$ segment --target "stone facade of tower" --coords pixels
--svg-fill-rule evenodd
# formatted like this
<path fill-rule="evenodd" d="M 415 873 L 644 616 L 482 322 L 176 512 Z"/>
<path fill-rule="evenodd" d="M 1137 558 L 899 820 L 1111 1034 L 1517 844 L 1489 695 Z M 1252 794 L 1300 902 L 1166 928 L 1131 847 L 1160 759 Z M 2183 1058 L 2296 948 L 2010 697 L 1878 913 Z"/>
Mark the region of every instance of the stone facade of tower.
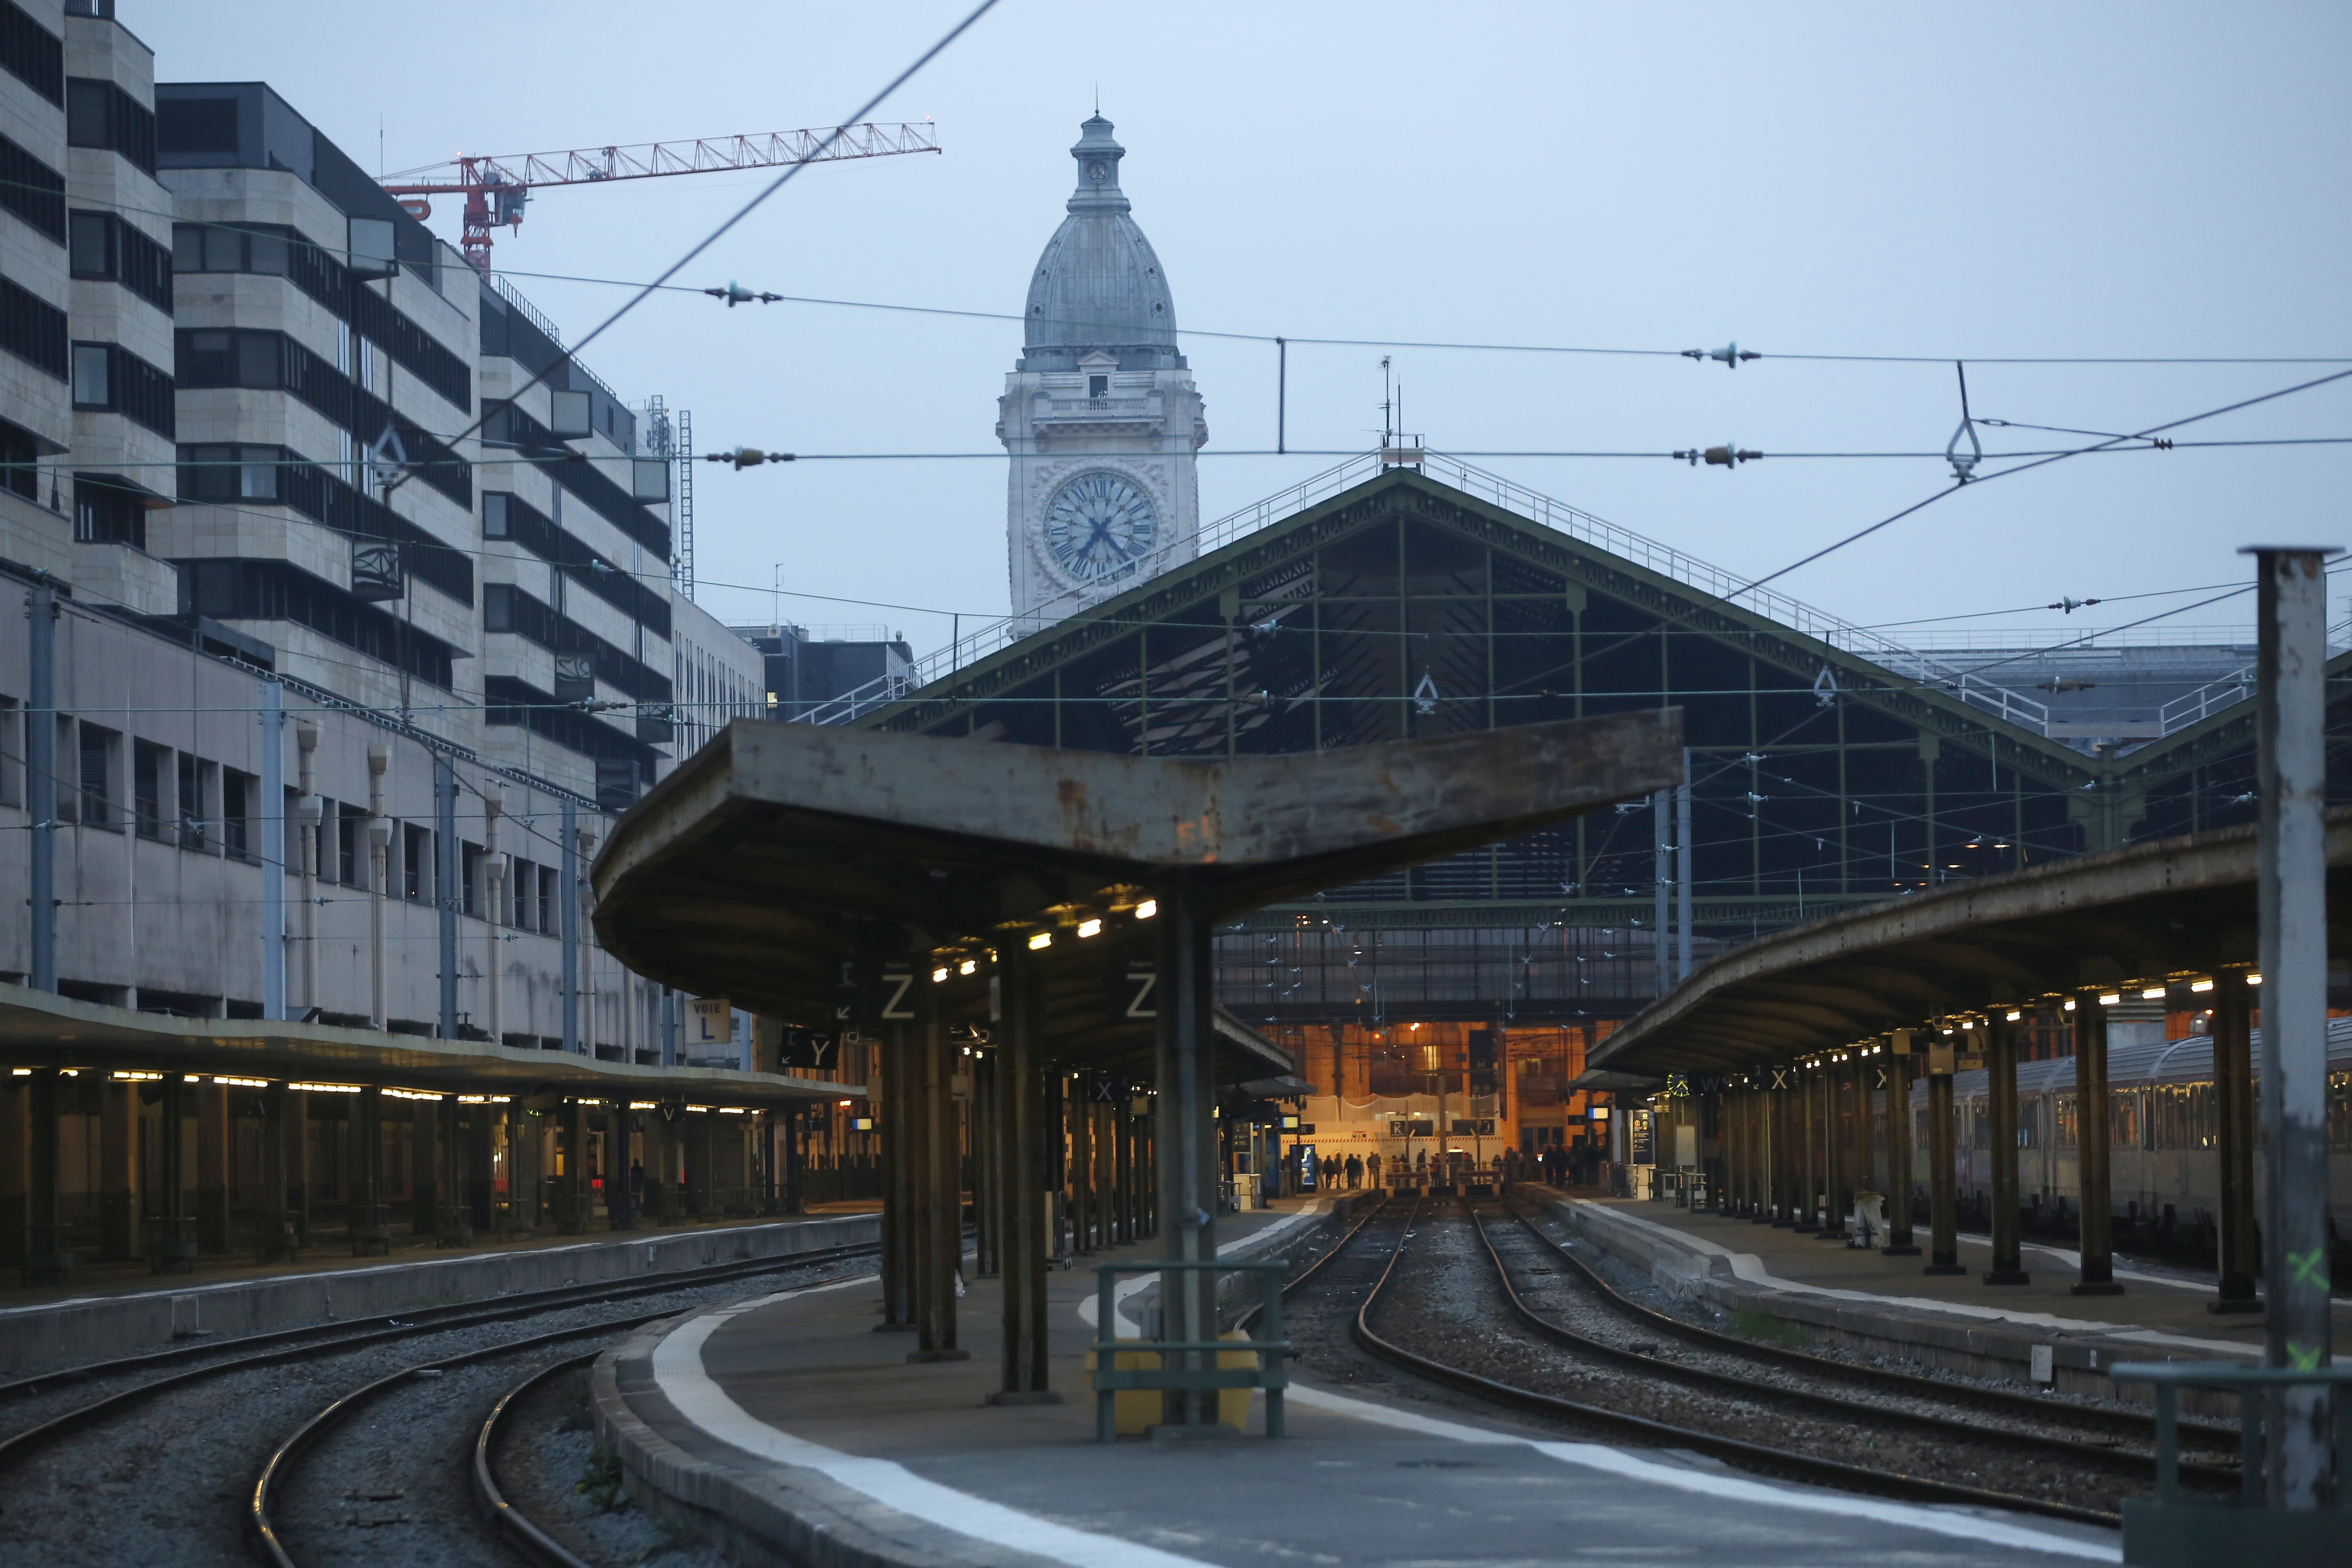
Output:
<path fill-rule="evenodd" d="M 1011 456 L 1008 498 L 1009 568 L 1013 612 L 1048 624 L 1192 557 L 1200 522 L 1194 455 L 1207 438 L 1203 405 L 1177 346 L 1172 299 L 1157 256 L 1133 218 L 1118 178 L 1123 151 L 1099 114 L 1086 122 L 1073 153 L 1079 177 L 1064 221 L 1047 245 L 1032 278 L 1025 310 L 1024 352 L 1007 379 L 996 431 Z"/>

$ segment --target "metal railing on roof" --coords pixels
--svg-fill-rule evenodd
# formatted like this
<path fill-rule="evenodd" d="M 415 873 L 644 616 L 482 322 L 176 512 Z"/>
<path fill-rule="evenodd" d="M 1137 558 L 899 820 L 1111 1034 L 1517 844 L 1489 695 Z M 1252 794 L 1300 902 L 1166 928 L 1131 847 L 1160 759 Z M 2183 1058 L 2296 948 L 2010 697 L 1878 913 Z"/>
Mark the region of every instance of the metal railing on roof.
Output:
<path fill-rule="evenodd" d="M 2046 735 L 2050 710 L 2042 702 L 1769 588 L 1754 589 L 1739 575 L 1473 465 L 1428 449 L 1414 466 L 1460 490 L 1680 583 L 1748 607 L 1781 625 L 1949 692 L 1967 703 Z M 1365 452 L 1203 526 L 1193 540 L 1173 542 L 1111 583 L 1065 594 L 1025 613 L 992 623 L 914 662 L 905 674 L 880 678 L 811 710 L 803 721 L 838 725 L 898 700 L 1194 555 L 1209 552 L 1297 514 L 1324 499 L 1375 477 L 1387 467 L 1379 452 Z"/>
<path fill-rule="evenodd" d="M 561 349 L 564 346 L 561 331 L 556 324 L 499 274 L 493 272 L 489 276 L 491 286 L 502 300 L 520 313 Z M 565 363 L 569 372 L 588 381 L 615 405 L 627 409 L 627 405 L 614 390 L 579 359 L 568 356 Z"/>

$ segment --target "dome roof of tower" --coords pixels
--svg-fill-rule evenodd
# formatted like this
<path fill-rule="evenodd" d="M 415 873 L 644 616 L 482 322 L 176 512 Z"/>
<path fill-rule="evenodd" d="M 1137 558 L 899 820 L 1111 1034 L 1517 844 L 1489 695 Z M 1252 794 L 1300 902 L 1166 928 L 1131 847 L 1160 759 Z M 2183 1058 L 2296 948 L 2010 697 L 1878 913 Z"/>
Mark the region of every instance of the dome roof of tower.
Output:
<path fill-rule="evenodd" d="M 1078 166 L 1078 185 L 1067 204 L 1067 216 L 1045 247 L 1031 279 L 1025 311 L 1024 369 L 1072 369 L 1083 354 L 1099 351 L 1113 353 L 1129 369 L 1178 364 L 1172 298 L 1158 257 L 1130 214 L 1130 204 L 1118 186 L 1118 166 L 1125 151 L 1112 138 L 1112 124 L 1097 113 L 1083 124 L 1081 139 L 1070 151 Z"/>

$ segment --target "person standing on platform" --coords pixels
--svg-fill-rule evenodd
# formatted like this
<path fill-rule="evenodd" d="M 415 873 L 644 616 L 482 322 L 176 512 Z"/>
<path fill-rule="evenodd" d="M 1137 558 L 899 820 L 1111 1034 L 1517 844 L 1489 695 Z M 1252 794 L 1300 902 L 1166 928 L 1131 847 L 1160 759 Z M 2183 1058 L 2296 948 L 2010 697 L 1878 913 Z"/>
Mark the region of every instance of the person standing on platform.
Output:
<path fill-rule="evenodd" d="M 1371 1184 L 1376 1190 L 1380 1184 L 1380 1174 L 1381 1163 L 1381 1156 L 1378 1152 L 1374 1152 L 1367 1158 L 1367 1167 Z"/>

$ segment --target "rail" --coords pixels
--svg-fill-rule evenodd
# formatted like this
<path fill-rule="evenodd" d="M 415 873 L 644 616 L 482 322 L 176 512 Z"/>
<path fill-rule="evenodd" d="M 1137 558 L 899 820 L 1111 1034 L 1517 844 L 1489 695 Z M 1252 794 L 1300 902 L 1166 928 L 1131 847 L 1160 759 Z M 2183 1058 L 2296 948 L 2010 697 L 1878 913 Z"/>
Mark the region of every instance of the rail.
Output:
<path fill-rule="evenodd" d="M 1740 601 L 1788 627 L 1959 698 L 1973 706 L 2044 735 L 2051 715 L 2047 705 L 1930 654 L 1910 648 L 1868 627 L 1857 626 L 1770 589 L 1755 589 L 1741 576 L 1488 471 L 1437 451 L 1423 451 L 1416 467 L 1444 482 L 1537 523 L 1726 600 Z M 1171 542 L 1109 584 L 1067 592 L 1024 614 L 989 624 L 917 660 L 904 673 L 883 677 L 811 710 L 799 722 L 843 724 L 940 680 L 1097 602 L 1111 591 L 1142 582 L 1195 554 L 1205 554 L 1290 517 L 1391 467 L 1376 450 L 1358 455 L 1203 526 L 1193 538 Z"/>
<path fill-rule="evenodd" d="M 1097 1406 L 1097 1441 L 1116 1441 L 1116 1395 L 1121 1390 L 1210 1391 L 1260 1389 L 1266 1394 L 1265 1436 L 1274 1440 L 1285 1436 L 1283 1394 L 1287 1384 L 1286 1360 L 1293 1352 L 1282 1318 L 1283 1284 L 1291 1266 L 1286 1259 L 1245 1261 L 1213 1258 L 1187 1260 L 1163 1259 L 1098 1265 L 1095 1386 Z M 1213 1274 L 1255 1274 L 1259 1277 L 1258 1338 L 1206 1341 L 1122 1340 L 1117 1336 L 1116 1286 L 1118 1275 L 1208 1271 Z M 1256 1365 L 1234 1367 L 1221 1364 L 1228 1354 L 1255 1355 Z"/>

